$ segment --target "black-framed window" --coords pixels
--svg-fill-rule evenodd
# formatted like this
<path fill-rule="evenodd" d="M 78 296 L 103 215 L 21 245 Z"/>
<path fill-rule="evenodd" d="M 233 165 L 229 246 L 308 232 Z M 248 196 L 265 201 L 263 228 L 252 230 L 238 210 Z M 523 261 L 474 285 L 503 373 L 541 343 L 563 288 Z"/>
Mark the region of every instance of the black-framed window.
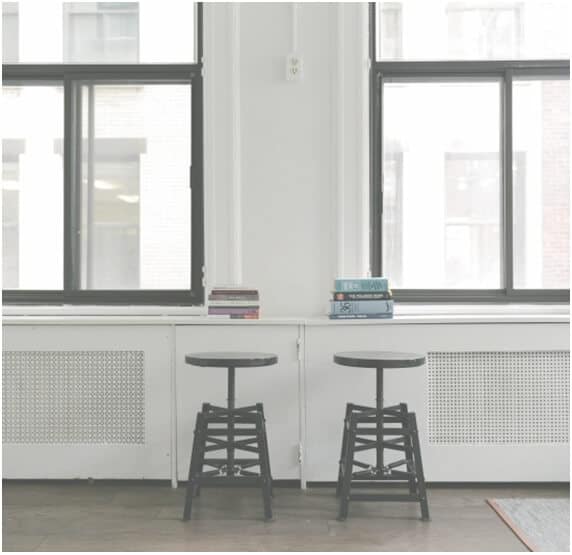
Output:
<path fill-rule="evenodd" d="M 404 301 L 521 301 L 556 302 L 569 300 L 569 59 L 541 58 L 564 51 L 561 19 L 569 7 L 559 0 L 541 15 L 529 0 L 480 4 L 469 0 L 414 4 L 397 1 L 370 3 L 371 101 L 371 273 L 390 277 L 395 298 Z M 393 21 L 390 40 L 379 35 Z M 423 51 L 423 40 L 429 41 L 429 32 L 433 42 Z"/>
<path fill-rule="evenodd" d="M 3 297 L 5 303 L 134 304 L 203 304 L 204 294 L 203 155 L 202 5 L 196 5 L 197 51 L 194 63 L 139 64 L 138 21 L 142 15 L 138 3 L 104 2 L 85 3 L 61 2 L 59 8 L 65 35 L 49 39 L 64 45 L 64 60 L 82 63 L 32 64 L 13 60 L 3 64 L 3 99 L 6 116 L 3 122 L 3 262 Z M 189 60 L 196 54 L 187 52 Z"/>

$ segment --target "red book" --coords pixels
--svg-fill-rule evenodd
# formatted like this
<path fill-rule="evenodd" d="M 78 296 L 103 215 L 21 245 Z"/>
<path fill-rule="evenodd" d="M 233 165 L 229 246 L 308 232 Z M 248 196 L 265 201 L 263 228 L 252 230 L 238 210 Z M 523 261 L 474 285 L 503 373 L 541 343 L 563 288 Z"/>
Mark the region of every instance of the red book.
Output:
<path fill-rule="evenodd" d="M 258 315 L 259 312 L 258 307 L 212 307 L 212 306 L 208 308 L 208 314 L 211 315 Z"/>

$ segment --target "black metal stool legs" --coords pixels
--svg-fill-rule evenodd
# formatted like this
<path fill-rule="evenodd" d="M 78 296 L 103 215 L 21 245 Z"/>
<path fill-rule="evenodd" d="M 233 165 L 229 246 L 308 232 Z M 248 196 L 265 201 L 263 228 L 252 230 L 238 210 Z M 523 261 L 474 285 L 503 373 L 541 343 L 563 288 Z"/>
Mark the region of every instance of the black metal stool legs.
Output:
<path fill-rule="evenodd" d="M 265 520 L 272 520 L 271 498 L 272 494 L 272 482 L 268 446 L 263 408 L 261 403 L 251 406 L 236 408 L 235 401 L 234 367 L 228 367 L 228 396 L 227 407 L 217 407 L 206 402 L 197 416 L 186 494 L 183 520 L 190 520 L 193 495 L 198 495 L 201 485 L 221 485 L 230 484 L 248 486 L 260 486 L 262 491 Z M 255 454 L 251 459 L 236 454 L 237 450 Z M 226 456 L 217 458 L 214 454 L 222 451 Z M 254 471 L 259 466 L 259 472 Z"/>
<path fill-rule="evenodd" d="M 258 446 L 260 453 L 260 468 L 261 486 L 264 510 L 264 517 L 266 521 L 272 520 L 272 509 L 271 505 L 272 491 L 272 481 L 270 471 L 270 466 L 264 420 L 262 413 L 258 412 L 257 415 L 257 431 Z"/>
<path fill-rule="evenodd" d="M 418 494 L 422 515 L 422 520 L 430 520 L 427 496 L 426 491 L 424 475 L 417 426 L 415 413 L 408 413 L 409 426 L 412 433 L 411 437 L 413 449 L 415 469 L 414 471 L 417 482 L 417 496 Z"/>
<path fill-rule="evenodd" d="M 355 445 L 355 419 L 351 412 L 345 422 L 345 432 L 347 439 L 344 452 L 342 454 L 342 460 L 340 467 L 341 478 L 339 482 L 339 489 L 340 503 L 338 516 L 338 520 L 344 521 L 348 515 L 353 467 L 353 461 Z"/>
<path fill-rule="evenodd" d="M 266 465 L 270 482 L 270 493 L 273 498 L 273 494 L 272 481 L 273 481 L 270 463 L 268 440 L 266 430 L 265 417 L 262 403 L 257 403 L 256 406 L 257 411 L 261 414 L 262 418 L 263 440 L 263 447 L 266 459 Z"/>
<path fill-rule="evenodd" d="M 205 453 L 204 449 L 197 449 L 197 461 L 196 465 L 199 473 L 202 472 L 204 457 Z M 207 429 L 204 422 L 204 418 L 201 418 L 201 423 L 202 427 L 200 433 L 200 437 L 206 437 L 206 433 Z M 200 485 L 197 481 L 193 489 L 193 496 L 200 497 Z M 211 409 L 210 403 L 203 403 L 202 408 L 203 414 L 207 414 Z"/>
<path fill-rule="evenodd" d="M 346 406 L 346 410 L 343 427 L 342 444 L 340 457 L 339 462 L 339 467 L 337 484 L 336 491 L 336 496 L 339 496 L 341 492 L 342 486 L 343 469 L 344 457 L 347 444 L 347 440 L 349 425 L 349 417 L 353 409 L 353 405 L 349 402 Z"/>
<path fill-rule="evenodd" d="M 200 447 L 204 441 L 203 432 L 202 413 L 198 413 L 197 415 L 193 441 L 190 466 L 186 490 L 185 502 L 183 520 L 186 521 L 190 519 L 192 507 L 192 501 L 193 495 L 198 494 L 199 483 L 198 482 L 198 477 L 201 471 L 202 463 L 199 451 L 202 449 Z"/>
<path fill-rule="evenodd" d="M 376 394 L 376 407 L 372 408 L 349 403 L 346 408 L 343 437 L 336 494 L 340 497 L 338 519 L 346 520 L 351 500 L 370 501 L 404 501 L 419 502 L 423 520 L 429 520 L 429 512 L 415 412 L 409 412 L 405 403 L 383 408 L 383 369 L 377 367 Z M 407 486 L 408 490 L 407 494 L 391 493 L 379 494 L 351 492 L 353 482 L 369 482 L 380 483 L 385 481 L 400 482 Z M 373 449 L 375 453 L 375 464 L 371 465 L 356 459 L 356 454 Z M 385 461 L 384 450 L 404 453 L 395 460 Z"/>
<path fill-rule="evenodd" d="M 379 473 L 383 474 L 384 461 L 383 460 L 383 427 L 384 423 L 383 414 L 383 368 L 376 368 L 376 398 L 377 420 L 376 426 L 377 432 L 376 466 Z"/>
<path fill-rule="evenodd" d="M 408 482 L 409 488 L 409 493 L 414 494 L 416 490 L 416 485 L 413 465 L 409 463 L 407 469 L 410 474 Z M 405 456 L 408 461 L 413 461 L 414 459 L 412 443 L 411 444 L 410 438 L 406 437 L 404 442 Z M 407 406 L 404 402 L 399 405 L 402 417 L 406 419 L 408 414 Z"/>
<path fill-rule="evenodd" d="M 228 392 L 227 402 L 228 412 L 228 432 L 227 455 L 227 472 L 229 476 L 234 476 L 234 416 L 233 412 L 235 407 L 235 368 L 229 366 L 228 371 L 228 384 L 227 388 Z"/>

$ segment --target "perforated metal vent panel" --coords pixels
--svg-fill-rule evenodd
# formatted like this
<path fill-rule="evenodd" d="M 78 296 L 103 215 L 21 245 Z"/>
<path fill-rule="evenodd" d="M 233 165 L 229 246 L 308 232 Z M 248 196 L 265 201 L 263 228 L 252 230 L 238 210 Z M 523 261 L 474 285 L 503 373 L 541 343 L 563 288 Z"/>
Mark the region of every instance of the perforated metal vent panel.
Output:
<path fill-rule="evenodd" d="M 144 351 L 5 351 L 3 355 L 3 443 L 87 444 L 143 444 L 145 440 L 145 392 Z"/>
<path fill-rule="evenodd" d="M 429 442 L 435 444 L 506 444 L 567 443 L 569 438 L 569 352 L 563 351 L 545 352 L 431 352 L 428 357 L 428 418 Z"/>

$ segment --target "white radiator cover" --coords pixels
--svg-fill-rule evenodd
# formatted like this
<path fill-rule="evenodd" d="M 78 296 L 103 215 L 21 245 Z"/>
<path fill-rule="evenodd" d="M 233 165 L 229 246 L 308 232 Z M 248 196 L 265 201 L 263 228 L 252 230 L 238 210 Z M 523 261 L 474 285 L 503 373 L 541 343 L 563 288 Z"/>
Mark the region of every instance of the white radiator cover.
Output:
<path fill-rule="evenodd" d="M 168 328 L 161 326 L 4 326 L 3 331 L 3 478 L 40 479 L 112 478 L 121 479 L 168 479 L 172 471 L 171 403 L 172 387 L 171 341 Z"/>
<path fill-rule="evenodd" d="M 3 439 L 3 443 L 34 444 L 145 444 L 145 363 L 143 351 L 46 351 L 4 351 L 2 358 Z"/>
<path fill-rule="evenodd" d="M 569 351 L 491 351 L 487 352 L 430 352 L 428 356 L 427 398 L 428 440 L 430 444 L 472 445 L 487 444 L 567 444 L 569 439 Z"/>
<path fill-rule="evenodd" d="M 241 325 L 215 322 L 204 324 L 150 325 L 70 324 L 4 325 L 3 478 L 50 478 L 185 479 L 195 416 L 203 401 L 225 403 L 225 373 L 185 365 L 185 354 L 197 350 L 226 348 L 277 352 L 280 362 L 276 367 L 240 371 L 237 381 L 237 396 L 245 403 L 262 401 L 265 405 L 274 478 L 315 481 L 336 480 L 344 409 L 346 402 L 374 403 L 375 380 L 371 370 L 335 366 L 331 354 L 337 350 L 413 350 L 428 354 L 428 364 L 418 368 L 385 371 L 385 403 L 406 402 L 417 414 L 426 479 L 433 482 L 488 481 L 566 481 L 569 477 L 568 419 L 569 324 L 403 324 L 398 321 L 375 325 L 273 323 L 255 322 Z"/>

